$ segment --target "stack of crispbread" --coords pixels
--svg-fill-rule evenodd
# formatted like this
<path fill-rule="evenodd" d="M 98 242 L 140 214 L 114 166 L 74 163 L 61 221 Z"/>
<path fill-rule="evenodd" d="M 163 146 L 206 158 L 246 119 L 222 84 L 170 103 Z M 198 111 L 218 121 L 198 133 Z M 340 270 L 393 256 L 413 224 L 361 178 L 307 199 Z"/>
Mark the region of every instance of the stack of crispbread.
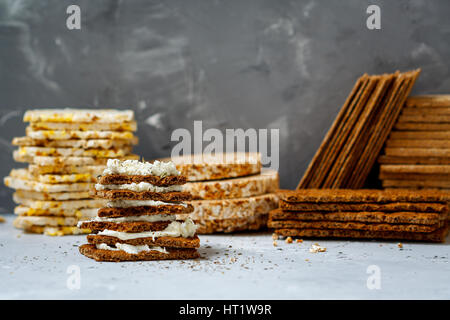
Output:
<path fill-rule="evenodd" d="M 133 132 L 137 129 L 133 111 L 128 110 L 48 109 L 27 111 L 24 116 L 24 121 L 30 123 L 26 130 L 26 136 L 14 138 L 12 143 L 20 148 L 12 153 L 16 161 L 30 163 L 26 169 L 13 169 L 8 177 L 4 179 L 6 185 L 16 190 L 12 199 L 18 204 L 14 211 L 19 215 L 14 222 L 15 226 L 29 232 L 57 235 L 85 233 L 90 230 L 81 230 L 76 227 L 78 220 L 94 216 L 97 209 L 105 203 L 101 200 L 93 200 L 89 193 L 95 183 L 97 175 L 101 174 L 108 158 L 135 159 L 139 157 L 130 154 L 133 145 L 137 143 L 137 139 Z"/>
<path fill-rule="evenodd" d="M 194 206 L 194 211 L 190 216 L 198 226 L 198 233 L 205 234 L 223 232 L 231 232 L 249 230 L 257 230 L 266 226 L 269 211 L 277 207 L 278 198 L 275 193 L 279 187 L 279 180 L 277 171 L 271 170 L 261 170 L 261 157 L 259 153 L 225 153 L 212 156 L 202 155 L 191 155 L 170 158 L 187 178 L 189 182 L 184 185 L 184 190 L 192 194 L 194 201 L 188 202 Z"/>
<path fill-rule="evenodd" d="M 439 192 L 399 190 L 393 191 L 372 190 L 320 189 L 309 189 L 305 190 L 293 191 L 284 190 L 280 191 L 280 207 L 270 213 L 268 226 L 275 229 L 275 233 L 282 236 L 309 237 L 351 238 L 395 239 L 439 242 L 444 241 L 448 231 L 447 221 L 448 207 L 445 194 Z"/>
<path fill-rule="evenodd" d="M 196 235 L 196 227 L 190 218 L 177 219 L 176 213 L 185 216 L 194 210 L 192 206 L 183 202 L 191 199 L 190 193 L 180 191 L 187 178 L 180 174 L 172 162 L 158 162 L 151 163 L 132 160 L 123 161 L 115 160 L 109 160 L 106 168 L 95 186 L 96 196 L 108 201 L 104 207 L 98 210 L 98 217 L 88 221 L 80 222 L 79 226 L 84 229 L 91 229 L 95 234 L 87 236 L 89 244 L 82 245 L 79 250 L 83 254 L 98 261 L 124 261 L 181 259 L 198 258 L 199 239 Z"/>
<path fill-rule="evenodd" d="M 384 188 L 433 189 L 438 189 L 450 191 L 450 95 L 429 95 L 425 96 L 417 96 L 408 98 L 400 116 L 385 146 L 384 153 L 379 159 L 380 165 L 380 177 Z"/>
<path fill-rule="evenodd" d="M 297 189 L 318 188 L 324 188 L 337 189 L 341 188 L 356 189 L 362 188 L 368 175 L 378 156 L 388 135 L 392 128 L 408 95 L 419 74 L 419 69 L 411 72 L 370 76 L 364 75 L 358 80 L 336 118 L 311 162 L 297 188 Z"/>

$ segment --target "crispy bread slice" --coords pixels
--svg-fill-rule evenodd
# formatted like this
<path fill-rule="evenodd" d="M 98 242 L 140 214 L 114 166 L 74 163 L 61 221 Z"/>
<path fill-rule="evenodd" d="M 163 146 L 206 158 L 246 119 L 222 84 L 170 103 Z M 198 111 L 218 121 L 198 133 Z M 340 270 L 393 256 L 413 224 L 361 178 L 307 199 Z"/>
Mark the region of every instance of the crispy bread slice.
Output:
<path fill-rule="evenodd" d="M 134 110 L 102 109 L 76 109 L 66 108 L 64 109 L 41 109 L 29 110 L 25 112 L 23 120 L 25 122 L 52 122 L 73 123 L 77 122 L 86 123 L 121 123 L 134 121 Z"/>

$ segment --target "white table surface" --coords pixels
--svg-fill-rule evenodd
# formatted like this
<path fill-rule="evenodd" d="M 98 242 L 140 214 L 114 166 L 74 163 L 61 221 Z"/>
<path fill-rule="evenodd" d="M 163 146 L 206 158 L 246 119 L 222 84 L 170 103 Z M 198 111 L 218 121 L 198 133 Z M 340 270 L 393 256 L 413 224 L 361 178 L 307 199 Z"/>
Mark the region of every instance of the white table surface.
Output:
<path fill-rule="evenodd" d="M 85 236 L 52 237 L 23 233 L 12 226 L 12 215 L 3 215 L 8 220 L 0 225 L 0 299 L 7 299 L 450 299 L 450 266 L 449 262 L 450 240 L 442 244 L 414 243 L 403 242 L 403 248 L 399 248 L 395 242 L 324 240 L 305 240 L 301 243 L 288 244 L 281 240 L 277 240 L 278 246 L 274 247 L 270 232 L 227 235 L 217 235 L 201 236 L 201 259 L 188 261 L 161 261 L 110 263 L 93 261 L 78 253 L 78 246 L 86 242 Z M 367 285 L 367 268 L 375 264 L 380 272 L 380 289 L 369 289 Z M 66 282 L 70 276 L 67 271 L 72 264 L 80 268 L 80 289 L 69 289 Z M 313 242 L 327 248 L 327 252 L 315 253 L 308 252 Z"/>

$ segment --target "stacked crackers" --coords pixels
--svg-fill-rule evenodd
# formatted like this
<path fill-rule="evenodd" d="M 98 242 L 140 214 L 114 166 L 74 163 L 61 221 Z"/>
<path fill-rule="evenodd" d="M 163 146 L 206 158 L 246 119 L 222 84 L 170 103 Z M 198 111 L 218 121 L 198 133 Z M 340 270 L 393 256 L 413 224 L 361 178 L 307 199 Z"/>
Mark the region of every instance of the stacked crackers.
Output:
<path fill-rule="evenodd" d="M 92 199 L 89 192 L 96 180 L 96 176 L 102 173 L 108 158 L 138 158 L 130 153 L 133 145 L 137 143 L 137 139 L 132 132 L 137 129 L 133 111 L 127 110 L 44 109 L 27 111 L 24 116 L 24 121 L 30 123 L 26 130 L 26 136 L 14 138 L 12 143 L 20 148 L 13 153 L 15 161 L 30 163 L 26 169 L 13 169 L 8 177 L 4 179 L 6 185 L 16 190 L 12 199 L 18 204 L 14 211 L 18 216 L 14 222 L 15 226 L 28 232 L 57 235 L 85 233 L 89 230 L 80 230 L 76 227 L 78 220 L 94 216 L 97 209 L 103 205 L 105 201 Z"/>
<path fill-rule="evenodd" d="M 193 155 L 172 158 L 178 169 L 187 177 L 188 181 L 184 186 L 184 190 L 192 194 L 194 200 L 189 202 L 194 208 L 194 212 L 190 216 L 198 226 L 198 233 L 204 234 L 250 230 L 257 230 L 266 226 L 269 211 L 277 207 L 278 198 L 275 193 L 279 187 L 279 179 L 277 171 L 271 170 L 261 170 L 261 157 L 259 153 L 237 153 L 217 154 L 213 156 L 201 155 L 197 158 Z"/>
<path fill-rule="evenodd" d="M 413 189 L 430 188 L 450 191 L 450 95 L 429 95 L 427 96 L 417 96 L 408 98 L 400 116 L 386 144 L 383 155 L 379 159 L 380 165 L 380 177 L 384 188 L 404 188 Z"/>
<path fill-rule="evenodd" d="M 366 74 L 359 78 L 311 162 L 297 188 L 297 189 L 318 188 L 324 188 L 337 189 L 341 188 L 356 189 L 362 188 L 368 175 L 378 156 L 387 137 L 393 126 L 408 95 L 419 74 L 419 70 L 403 73 L 387 74 L 370 76 Z"/>
<path fill-rule="evenodd" d="M 392 239 L 443 242 L 448 232 L 447 220 L 448 208 L 445 195 L 439 192 L 398 190 L 394 191 L 371 190 L 321 189 L 310 189 L 298 191 L 281 191 L 279 208 L 271 212 L 268 225 L 275 229 L 275 233 L 282 236 L 308 237 L 357 238 Z"/>
<path fill-rule="evenodd" d="M 94 234 L 87 237 L 89 244 L 82 245 L 79 249 L 81 253 L 98 261 L 125 261 L 179 259 L 197 258 L 199 255 L 196 249 L 199 245 L 199 240 L 196 234 L 196 227 L 190 218 L 178 219 L 176 214 L 187 214 L 193 211 L 192 206 L 183 202 L 191 199 L 190 193 L 182 192 L 182 186 L 186 181 L 172 162 L 162 162 L 146 163 L 135 160 L 108 160 L 107 166 L 95 187 L 96 196 L 108 201 L 104 207 L 98 210 L 98 217 L 90 221 L 80 222 L 80 227 L 93 230 Z"/>

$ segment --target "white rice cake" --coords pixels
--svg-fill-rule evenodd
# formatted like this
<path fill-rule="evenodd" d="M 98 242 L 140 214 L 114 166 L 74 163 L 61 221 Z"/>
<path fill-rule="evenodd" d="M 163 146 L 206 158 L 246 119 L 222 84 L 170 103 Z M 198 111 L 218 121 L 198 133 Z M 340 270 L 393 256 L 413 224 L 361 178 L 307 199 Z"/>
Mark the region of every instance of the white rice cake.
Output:
<path fill-rule="evenodd" d="M 134 110 L 102 109 L 77 109 L 67 108 L 65 109 L 39 109 L 26 111 L 23 120 L 26 122 L 61 122 L 68 123 L 81 122 L 104 123 L 116 123 L 129 122 L 134 120 Z"/>

